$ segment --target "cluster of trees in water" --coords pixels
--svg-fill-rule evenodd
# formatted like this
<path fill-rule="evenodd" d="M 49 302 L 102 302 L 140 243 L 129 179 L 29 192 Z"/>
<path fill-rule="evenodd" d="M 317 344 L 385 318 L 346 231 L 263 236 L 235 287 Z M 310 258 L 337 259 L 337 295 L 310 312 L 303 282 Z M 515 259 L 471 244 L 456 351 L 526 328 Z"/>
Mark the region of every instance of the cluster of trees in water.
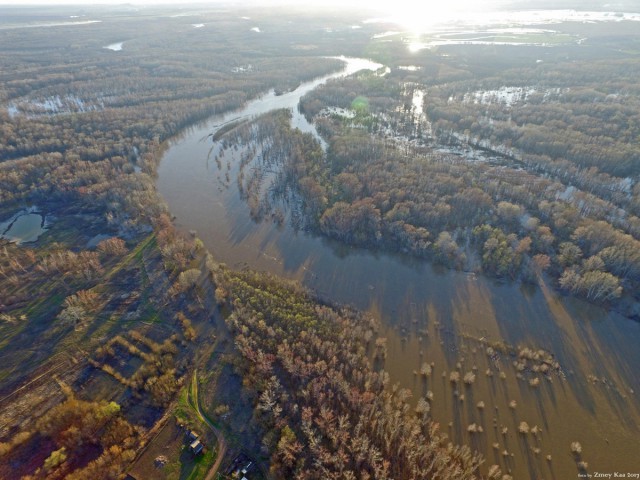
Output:
<path fill-rule="evenodd" d="M 321 304 L 300 288 L 266 275 L 250 272 L 238 273 L 218 268 L 214 273 L 219 286 L 216 299 L 231 308 L 231 314 L 227 319 L 242 359 L 239 366 L 245 384 L 250 386 L 255 407 L 254 418 L 267 430 L 263 440 L 272 453 L 271 470 L 276 478 L 324 479 L 329 478 L 362 479 L 432 479 L 479 479 L 478 467 L 481 462 L 468 448 L 453 445 L 430 418 L 428 402 L 422 401 L 419 408 L 410 407 L 411 391 L 389 386 L 385 371 L 374 371 L 369 358 L 384 342 L 376 342 L 377 323 L 350 310 Z M 509 478 L 493 467 L 491 478 Z"/>
<path fill-rule="evenodd" d="M 252 145 L 242 163 L 249 165 L 258 149 L 258 168 L 252 170 L 250 181 L 239 180 L 255 211 L 263 214 L 276 204 L 278 196 L 290 198 L 292 189 L 299 195 L 307 226 L 349 244 L 389 248 L 431 258 L 460 269 L 481 270 L 493 276 L 532 281 L 544 271 L 551 273 L 560 288 L 595 301 L 615 300 L 625 291 L 633 295 L 640 277 L 640 222 L 629 206 L 637 202 L 638 192 L 632 181 L 578 166 L 565 159 L 553 164 L 553 175 L 531 163 L 516 162 L 509 157 L 486 161 L 468 160 L 431 145 L 418 134 L 420 118 L 411 102 L 416 86 L 400 88 L 397 81 L 364 74 L 359 77 L 331 82 L 304 96 L 301 107 L 307 116 L 314 116 L 319 130 L 330 143 L 324 162 L 320 148 L 310 136 L 291 130 L 286 112 L 268 114 L 254 123 L 234 130 L 229 143 Z M 283 170 L 268 189 L 261 180 L 276 164 Z M 353 110 L 350 116 L 321 109 L 320 104 Z M 428 125 L 423 117 L 423 131 L 428 132 Z"/>
<path fill-rule="evenodd" d="M 640 71 L 640 62 L 633 58 L 621 60 L 572 62 L 550 65 L 542 65 L 534 69 L 518 69 L 495 77 L 450 83 L 430 89 L 427 111 L 434 124 L 435 133 L 444 141 L 448 141 L 453 133 L 463 136 L 468 141 L 481 145 L 521 154 L 523 161 L 545 168 L 572 165 L 580 169 L 595 167 L 597 171 L 620 177 L 637 175 L 640 171 L 640 153 L 635 142 L 639 134 L 640 108 L 636 78 Z M 505 94 L 507 88 L 513 91 L 521 89 L 513 98 Z"/>

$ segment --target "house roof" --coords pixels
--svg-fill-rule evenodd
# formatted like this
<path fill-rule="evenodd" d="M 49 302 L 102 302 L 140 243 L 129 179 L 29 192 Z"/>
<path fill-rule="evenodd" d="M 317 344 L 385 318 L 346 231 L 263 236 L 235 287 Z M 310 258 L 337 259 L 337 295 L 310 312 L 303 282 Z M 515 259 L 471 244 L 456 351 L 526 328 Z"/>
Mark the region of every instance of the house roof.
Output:
<path fill-rule="evenodd" d="M 190 447 L 189 447 L 192 452 L 192 453 L 196 454 L 200 453 L 203 449 L 204 447 L 202 443 L 198 440 L 196 440 L 190 444 Z"/>

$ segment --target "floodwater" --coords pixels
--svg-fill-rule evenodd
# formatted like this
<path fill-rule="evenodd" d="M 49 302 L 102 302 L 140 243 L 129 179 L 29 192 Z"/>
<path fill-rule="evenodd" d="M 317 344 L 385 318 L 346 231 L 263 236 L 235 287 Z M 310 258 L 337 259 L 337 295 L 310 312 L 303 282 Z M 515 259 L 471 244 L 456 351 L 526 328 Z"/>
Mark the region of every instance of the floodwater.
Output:
<path fill-rule="evenodd" d="M 506 28 L 523 33 L 535 26 L 550 26 L 567 22 L 585 23 L 618 22 L 640 22 L 640 13 L 636 12 L 595 11 L 568 9 L 550 9 L 544 10 L 528 9 L 514 10 L 488 5 L 479 2 L 475 5 L 470 4 L 464 10 L 458 9 L 448 9 L 439 13 L 434 11 L 427 15 L 421 15 L 413 10 L 394 14 L 384 17 L 366 19 L 362 23 L 394 23 L 401 26 L 410 27 L 411 31 L 427 33 L 438 31 L 451 31 L 452 27 L 461 28 L 460 32 L 467 32 L 476 28 L 484 29 L 489 26 L 496 26 Z"/>
<path fill-rule="evenodd" d="M 85 21 L 75 21 L 53 22 L 41 22 L 29 24 L 6 24 L 0 25 L 0 30 L 9 30 L 29 28 L 47 28 L 65 26 L 76 26 L 87 25 L 97 23 L 101 23 L 101 20 L 87 20 Z"/>
<path fill-rule="evenodd" d="M 120 51 L 124 48 L 123 47 L 124 42 L 118 42 L 106 46 L 102 48 L 107 49 L 113 51 Z"/>
<path fill-rule="evenodd" d="M 599 23 L 640 22 L 640 12 L 595 11 L 566 9 L 550 9 L 546 10 L 524 9 L 520 10 L 504 9 L 504 5 L 481 2 L 470 2 L 464 9 L 456 8 L 433 10 L 428 6 L 424 7 L 429 12 L 422 14 L 417 10 L 399 11 L 388 16 L 364 20 L 363 23 L 392 23 L 404 28 L 405 32 L 412 32 L 405 39 L 409 51 L 414 53 L 421 50 L 453 45 L 520 46 L 530 46 L 551 47 L 561 44 L 581 44 L 585 38 L 561 33 L 545 28 L 564 23 L 590 24 Z M 374 35 L 373 39 L 380 39 L 386 36 L 398 34 L 395 30 Z M 605 4 L 602 8 L 611 8 L 613 4 Z"/>
<path fill-rule="evenodd" d="M 45 217 L 34 209 L 26 209 L 17 213 L 7 220 L 0 223 L 0 238 L 5 239 L 18 244 L 26 243 L 36 241 L 44 232 L 47 226 Z"/>
<path fill-rule="evenodd" d="M 431 396 L 432 416 L 456 442 L 471 444 L 486 457 L 485 470 L 495 462 L 519 480 L 528 478 L 564 480 L 577 478 L 579 461 L 587 462 L 586 472 L 640 472 L 640 458 L 637 440 L 640 436 L 640 347 L 640 324 L 578 300 L 561 297 L 541 280 L 538 286 L 501 283 L 476 275 L 442 269 L 410 257 L 349 247 L 269 220 L 256 224 L 235 183 L 242 151 L 213 144 L 209 135 L 226 123 L 280 108 L 292 109 L 294 126 L 315 134 L 315 130 L 296 109 L 300 96 L 336 74 L 300 85 L 296 90 L 277 97 L 273 91 L 236 112 L 220 116 L 189 130 L 171 143 L 159 167 L 158 188 L 181 230 L 195 230 L 212 254 L 232 268 L 253 268 L 299 281 L 326 299 L 355 306 L 382 320 L 380 336 L 387 337 L 387 357 L 381 365 L 395 382 L 412 389 L 415 398 Z M 368 61 L 348 59 L 345 75 L 363 68 L 378 69 Z M 522 353 L 533 358 L 524 363 L 517 353 L 522 346 L 541 353 Z M 580 456 L 572 455 L 569 445 L 577 440 L 583 446 Z M 461 379 L 456 385 L 449 380 L 451 371 L 459 370 Z M 430 376 L 420 374 L 424 363 L 434 364 Z M 530 433 L 518 433 L 521 422 L 526 422 Z M 469 373 L 469 385 L 461 380 Z M 508 345 L 499 349 L 497 341 Z"/>

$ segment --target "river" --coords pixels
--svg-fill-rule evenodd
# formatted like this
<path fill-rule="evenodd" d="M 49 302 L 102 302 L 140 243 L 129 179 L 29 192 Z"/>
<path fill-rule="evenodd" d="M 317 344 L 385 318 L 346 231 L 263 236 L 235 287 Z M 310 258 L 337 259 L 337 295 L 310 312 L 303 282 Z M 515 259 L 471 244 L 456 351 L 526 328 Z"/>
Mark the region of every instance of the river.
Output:
<path fill-rule="evenodd" d="M 383 326 L 381 335 L 387 338 L 388 355 L 384 365 L 393 381 L 413 390 L 414 397 L 432 395 L 432 416 L 455 441 L 472 445 L 487 458 L 485 468 L 495 463 L 518 479 L 532 478 L 577 479 L 577 461 L 588 462 L 587 472 L 640 472 L 637 440 L 640 436 L 640 324 L 576 299 L 562 297 L 545 284 L 534 286 L 501 283 L 476 275 L 442 269 L 410 257 L 350 247 L 270 221 L 255 223 L 236 186 L 238 155 L 224 156 L 222 169 L 213 161 L 219 149 L 214 148 L 209 135 L 226 123 L 280 108 L 292 109 L 294 126 L 315 134 L 315 129 L 296 109 L 300 97 L 327 80 L 364 69 L 376 70 L 381 66 L 361 59 L 345 59 L 346 70 L 300 85 L 295 91 L 278 96 L 272 92 L 250 103 L 242 110 L 221 115 L 190 129 L 170 143 L 159 167 L 157 187 L 182 230 L 194 230 L 217 259 L 236 269 L 248 267 L 296 280 L 333 302 L 349 303 L 379 318 Z M 540 362 L 529 361 L 526 368 L 514 364 L 518 359 L 507 354 L 487 354 L 489 342 L 502 342 L 513 346 L 547 350 L 561 367 L 548 377 L 539 373 Z M 475 371 L 475 381 L 470 385 L 450 383 L 449 373 L 457 367 L 462 374 Z M 426 377 L 419 373 L 424 362 L 434 363 L 433 375 Z M 570 443 L 580 441 L 583 454 L 571 455 Z M 527 425 L 539 433 L 517 433 L 522 421 Z"/>

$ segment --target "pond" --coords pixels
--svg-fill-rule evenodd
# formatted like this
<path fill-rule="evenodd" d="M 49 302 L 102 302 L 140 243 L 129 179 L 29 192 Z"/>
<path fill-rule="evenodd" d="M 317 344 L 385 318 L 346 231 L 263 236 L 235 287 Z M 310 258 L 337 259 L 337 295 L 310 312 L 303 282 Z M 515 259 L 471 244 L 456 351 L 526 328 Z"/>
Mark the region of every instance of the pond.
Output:
<path fill-rule="evenodd" d="M 224 157 L 222 170 L 213 159 L 220 151 L 211 141 L 211 134 L 228 122 L 280 108 L 292 109 L 294 126 L 315 134 L 315 129 L 296 109 L 300 97 L 331 77 L 352 73 L 361 68 L 378 69 L 368 61 L 348 59 L 345 71 L 300 85 L 295 91 L 278 96 L 272 92 L 248 104 L 244 109 L 213 118 L 172 141 L 160 165 L 157 186 L 183 231 L 194 230 L 217 259 L 235 269 L 252 268 L 299 281 L 325 299 L 353 305 L 379 318 L 383 326 L 380 335 L 387 338 L 387 358 L 382 365 L 393 381 L 413 390 L 414 397 L 431 396 L 432 416 L 455 441 L 472 445 L 487 458 L 486 467 L 496 463 L 517 478 L 576 478 L 578 459 L 570 454 L 570 443 L 578 440 L 584 448 L 581 459 L 589 463 L 589 471 L 640 471 L 637 459 L 637 440 L 640 434 L 640 376 L 636 365 L 640 365 L 640 324 L 584 302 L 560 296 L 542 281 L 538 286 L 499 283 L 481 276 L 442 269 L 411 257 L 353 248 L 270 221 L 255 223 L 235 183 L 241 151 Z M 473 383 L 450 382 L 450 372 L 473 373 Z M 545 374 L 540 348 L 553 355 L 551 373 Z M 518 433 L 522 421 L 537 433 Z M 421 375 L 424 365 L 434 363 L 431 375 Z M 501 342 L 509 345 L 500 352 L 491 347 Z"/>
<path fill-rule="evenodd" d="M 46 217 L 34 208 L 31 208 L 20 211 L 7 220 L 0 223 L 0 238 L 5 239 L 18 244 L 26 243 L 35 241 L 46 231 L 47 227 Z"/>

